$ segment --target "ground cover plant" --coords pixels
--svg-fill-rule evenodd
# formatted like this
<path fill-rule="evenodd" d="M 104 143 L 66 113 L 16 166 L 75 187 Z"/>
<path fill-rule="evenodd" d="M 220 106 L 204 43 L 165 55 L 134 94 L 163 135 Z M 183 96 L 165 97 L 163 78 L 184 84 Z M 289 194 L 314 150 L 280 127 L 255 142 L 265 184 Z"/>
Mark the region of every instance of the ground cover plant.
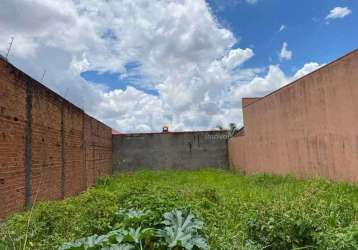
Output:
<path fill-rule="evenodd" d="M 76 241 L 63 244 L 60 250 L 82 250 L 89 249 L 94 250 L 98 249 L 107 250 L 115 250 L 156 249 L 160 250 L 171 249 L 188 249 L 186 250 L 198 249 L 207 250 L 208 246 L 206 241 L 202 236 L 203 222 L 197 219 L 189 212 L 183 212 L 179 210 L 174 210 L 164 214 L 162 223 L 149 220 L 151 211 L 131 210 L 120 210 L 117 214 L 116 224 L 115 229 L 101 236 L 95 235 L 76 240 Z M 148 222 L 152 222 L 150 227 L 144 227 Z"/>
<path fill-rule="evenodd" d="M 157 236 L 157 231 L 172 226 L 163 222 L 170 216 L 184 220 L 190 215 L 190 221 L 196 220 L 200 224 L 193 234 L 211 249 L 338 249 L 350 250 L 358 249 L 358 186 L 321 180 L 299 180 L 292 177 L 282 177 L 266 175 L 245 176 L 220 170 L 207 169 L 198 171 L 141 171 L 133 173 L 122 173 L 112 177 L 100 179 L 95 187 L 76 197 L 60 201 L 43 202 L 36 205 L 32 212 L 26 212 L 15 214 L 0 224 L 0 249 L 60 249 L 82 240 L 104 238 L 115 231 L 124 238 L 129 235 L 137 235 L 137 241 L 127 238 L 133 249 L 158 249 L 153 244 L 164 244 L 162 249 L 185 249 L 180 240 L 171 245 L 168 235 Z M 192 245 L 194 250 L 201 247 Z M 123 240 L 123 244 L 129 243 Z"/>

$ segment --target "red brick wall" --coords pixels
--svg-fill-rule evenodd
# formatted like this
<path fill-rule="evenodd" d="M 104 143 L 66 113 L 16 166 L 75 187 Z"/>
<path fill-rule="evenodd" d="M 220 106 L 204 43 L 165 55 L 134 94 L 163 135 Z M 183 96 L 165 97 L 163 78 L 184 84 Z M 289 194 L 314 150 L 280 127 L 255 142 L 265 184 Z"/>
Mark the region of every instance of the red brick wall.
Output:
<path fill-rule="evenodd" d="M 57 199 L 78 194 L 95 183 L 95 179 L 99 176 L 112 174 L 112 137 L 110 128 L 86 114 L 80 109 L 31 78 L 4 60 L 0 59 L 0 204 L 0 219 L 16 211 L 22 210 L 26 205 L 30 206 L 34 201 Z M 28 154 L 24 153 L 28 147 Z M 28 168 L 28 175 L 25 174 Z"/>
<path fill-rule="evenodd" d="M 8 214 L 13 211 L 16 211 L 24 207 L 24 134 L 26 122 L 26 94 L 25 79 L 17 72 L 0 60 L 0 217 Z"/>
<path fill-rule="evenodd" d="M 112 138 L 112 131 L 107 129 L 105 125 L 97 122 L 94 118 L 85 115 L 84 124 L 84 134 L 85 148 L 84 150 L 85 154 L 84 156 L 86 164 L 85 165 L 87 174 L 86 179 L 86 183 L 88 187 L 94 184 L 96 177 L 104 175 L 110 175 L 112 172 L 112 139 L 108 140 L 108 138 Z"/>
<path fill-rule="evenodd" d="M 61 199 L 61 107 L 61 103 L 55 95 L 50 93 L 39 85 L 33 85 L 32 92 L 32 141 L 31 150 L 32 154 L 31 167 L 31 201 L 53 199 Z"/>
<path fill-rule="evenodd" d="M 85 179 L 85 168 L 83 160 L 83 126 L 84 114 L 80 110 L 73 107 L 69 105 L 65 105 L 64 110 L 64 158 L 65 165 L 64 163 L 65 172 L 64 170 L 65 178 L 65 196 L 71 196 L 75 195 L 79 193 L 86 188 L 84 181 Z"/>

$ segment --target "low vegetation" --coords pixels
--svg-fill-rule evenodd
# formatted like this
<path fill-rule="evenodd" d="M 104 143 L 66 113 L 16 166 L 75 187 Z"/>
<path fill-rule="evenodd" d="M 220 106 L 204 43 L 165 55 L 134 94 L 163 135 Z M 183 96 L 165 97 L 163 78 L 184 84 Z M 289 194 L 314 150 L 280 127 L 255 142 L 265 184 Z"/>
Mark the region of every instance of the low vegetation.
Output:
<path fill-rule="evenodd" d="M 160 250 L 171 249 L 201 249 L 205 250 L 209 248 L 206 241 L 202 236 L 203 222 L 194 218 L 190 212 L 184 213 L 179 210 L 174 210 L 163 215 L 163 222 L 158 222 L 154 221 L 150 211 L 132 210 L 120 210 L 117 214 L 116 222 L 113 230 L 102 236 L 94 235 L 77 240 L 63 245 L 60 250 L 83 250 L 87 249 L 118 250 L 145 249 L 156 249 Z"/>
<path fill-rule="evenodd" d="M 246 176 L 218 170 L 207 169 L 198 171 L 143 171 L 132 173 L 122 173 L 110 178 L 102 178 L 95 187 L 76 197 L 60 201 L 43 202 L 36 205 L 32 212 L 24 212 L 13 215 L 0 225 L 0 249 L 208 249 L 335 249 L 349 250 L 358 249 L 358 186 L 341 183 L 334 183 L 323 180 L 299 180 L 292 177 L 282 177 L 263 175 Z"/>

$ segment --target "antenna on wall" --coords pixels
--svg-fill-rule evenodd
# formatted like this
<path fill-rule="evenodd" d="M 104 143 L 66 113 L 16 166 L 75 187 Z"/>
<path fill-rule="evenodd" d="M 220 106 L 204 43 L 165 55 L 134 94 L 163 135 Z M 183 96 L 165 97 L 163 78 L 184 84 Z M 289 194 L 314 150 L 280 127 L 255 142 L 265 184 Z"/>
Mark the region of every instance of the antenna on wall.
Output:
<path fill-rule="evenodd" d="M 86 107 L 85 101 L 83 98 L 81 101 L 81 106 L 79 107 L 81 107 L 84 112 Z"/>
<path fill-rule="evenodd" d="M 43 81 L 46 73 L 46 70 L 44 70 L 41 80 L 41 83 Z"/>
<path fill-rule="evenodd" d="M 11 37 L 11 41 L 10 41 L 9 45 L 6 55 L 5 59 L 6 58 L 7 61 L 8 59 L 8 57 L 12 47 L 14 39 L 14 37 Z"/>
<path fill-rule="evenodd" d="M 67 87 L 63 96 L 66 100 L 66 98 L 67 94 L 69 90 L 69 87 Z"/>

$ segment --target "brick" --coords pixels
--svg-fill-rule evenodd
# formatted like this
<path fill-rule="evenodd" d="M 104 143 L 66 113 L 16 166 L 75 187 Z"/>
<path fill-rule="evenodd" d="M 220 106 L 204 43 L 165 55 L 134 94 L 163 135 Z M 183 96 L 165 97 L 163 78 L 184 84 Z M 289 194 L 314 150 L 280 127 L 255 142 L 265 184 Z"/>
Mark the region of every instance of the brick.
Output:
<path fill-rule="evenodd" d="M 64 167 L 64 197 L 76 195 L 93 185 L 99 176 L 112 174 L 112 141 L 111 128 L 87 115 L 80 109 L 22 72 L 4 60 L 0 59 L 0 201 L 0 218 L 4 218 L 14 212 L 22 210 L 25 204 L 25 173 L 24 169 L 25 153 L 25 129 L 28 123 L 27 118 L 26 100 L 27 94 L 26 90 L 28 81 L 31 81 L 32 99 L 31 108 L 31 140 L 30 199 L 31 203 L 40 201 L 62 199 L 62 167 Z"/>

